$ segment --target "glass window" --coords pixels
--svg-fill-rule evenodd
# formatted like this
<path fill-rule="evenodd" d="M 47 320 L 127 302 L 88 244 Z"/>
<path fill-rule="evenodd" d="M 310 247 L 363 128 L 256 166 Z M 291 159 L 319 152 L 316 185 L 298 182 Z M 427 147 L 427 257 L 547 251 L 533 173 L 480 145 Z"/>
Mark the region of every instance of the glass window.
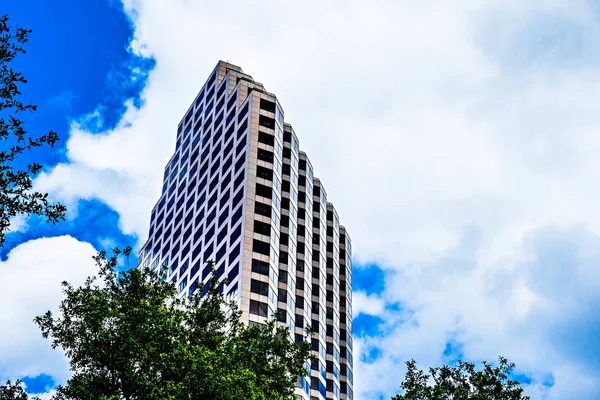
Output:
<path fill-rule="evenodd" d="M 268 305 L 265 303 L 253 300 L 250 300 L 250 313 L 253 314 L 265 317 L 267 317 L 268 313 Z"/>
<path fill-rule="evenodd" d="M 271 235 L 271 225 L 260 221 L 255 220 L 254 223 L 254 232 L 270 237 Z"/>
<path fill-rule="evenodd" d="M 260 131 L 259 130 L 258 136 L 258 140 L 259 142 L 270 146 L 274 146 L 275 144 L 275 138 L 273 135 Z"/>
<path fill-rule="evenodd" d="M 260 274 L 268 276 L 269 274 L 269 264 L 263 261 L 252 259 L 252 271 Z"/>
<path fill-rule="evenodd" d="M 229 283 L 231 283 L 239 274 L 239 263 L 232 268 L 228 274 L 227 278 Z"/>
<path fill-rule="evenodd" d="M 268 283 L 253 279 L 251 279 L 251 292 L 266 296 L 268 296 L 269 288 L 269 287 Z"/>
<path fill-rule="evenodd" d="M 238 115 L 238 122 L 239 122 L 244 118 L 248 111 L 249 103 L 249 101 L 246 101 L 246 103 L 240 111 L 240 112 Z"/>
<path fill-rule="evenodd" d="M 240 141 L 237 146 L 236 149 L 236 154 L 240 154 L 246 147 L 246 136 L 244 136 Z"/>
<path fill-rule="evenodd" d="M 257 196 L 261 196 L 269 199 L 270 198 L 272 197 L 272 189 L 268 186 L 257 183 L 256 186 L 256 192 Z"/>
<path fill-rule="evenodd" d="M 253 241 L 253 252 L 254 252 L 268 256 L 270 255 L 270 244 L 265 242 L 255 239 Z"/>
<path fill-rule="evenodd" d="M 275 113 L 276 111 L 276 104 L 273 102 L 266 99 L 262 99 L 261 97 L 260 102 L 260 108 L 269 112 Z"/>
<path fill-rule="evenodd" d="M 254 203 L 254 212 L 265 217 L 270 217 L 271 215 L 271 206 L 265 204 L 258 201 Z"/>
<path fill-rule="evenodd" d="M 283 128 L 284 124 L 284 118 L 283 111 L 277 105 L 276 110 L 276 118 L 279 123 Z"/>
<path fill-rule="evenodd" d="M 295 137 L 296 136 L 292 135 L 292 148 L 297 155 L 299 152 L 299 146 L 298 142 Z"/>
<path fill-rule="evenodd" d="M 241 225 L 240 223 L 237 227 L 232 230 L 229 241 L 230 245 L 232 244 L 240 237 L 241 233 Z"/>
<path fill-rule="evenodd" d="M 269 129 L 275 129 L 275 120 L 269 117 L 263 115 L 259 115 L 259 125 L 262 126 L 263 126 Z"/>
<path fill-rule="evenodd" d="M 269 163 L 273 163 L 273 159 L 274 157 L 273 153 L 267 150 L 262 149 L 258 149 L 257 156 L 258 159 Z"/>

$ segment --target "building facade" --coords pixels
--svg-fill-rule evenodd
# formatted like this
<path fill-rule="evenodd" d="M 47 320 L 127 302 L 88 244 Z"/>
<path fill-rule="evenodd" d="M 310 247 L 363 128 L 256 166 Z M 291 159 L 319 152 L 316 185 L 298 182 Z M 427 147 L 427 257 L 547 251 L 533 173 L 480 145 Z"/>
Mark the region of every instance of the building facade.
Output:
<path fill-rule="evenodd" d="M 302 340 L 306 327 L 313 329 L 312 347 L 315 357 L 307 368 L 310 375 L 297 381 L 297 398 L 308 400 L 353 399 L 352 312 L 352 270 L 350 237 L 340 222 L 335 208 L 328 200 L 323 183 L 313 175 L 313 167 L 307 155 L 299 150 L 299 141 L 292 127 L 285 122 L 283 111 L 276 97 L 236 66 L 220 61 L 178 125 L 175 153 L 165 167 L 162 194 L 152 210 L 149 237 L 139 254 L 139 264 L 158 270 L 166 264 L 168 279 L 176 283 L 180 293 L 185 296 L 195 291 L 210 279 L 209 260 L 215 261 L 216 274 L 228 282 L 222 287 L 226 296 L 239 302 L 244 323 L 261 323 L 277 315 L 279 323 L 287 325 L 297 340 Z"/>

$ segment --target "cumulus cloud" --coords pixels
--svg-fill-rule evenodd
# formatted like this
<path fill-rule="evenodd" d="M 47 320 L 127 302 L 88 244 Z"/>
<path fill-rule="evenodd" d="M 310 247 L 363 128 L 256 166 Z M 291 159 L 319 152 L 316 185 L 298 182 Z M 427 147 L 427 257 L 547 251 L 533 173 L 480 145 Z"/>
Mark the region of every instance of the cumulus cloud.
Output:
<path fill-rule="evenodd" d="M 63 297 L 62 293 L 61 282 L 65 280 L 75 285 L 81 285 L 87 276 L 93 275 L 96 271 L 92 257 L 96 252 L 90 244 L 79 241 L 69 236 L 31 240 L 11 249 L 6 261 L 0 263 L 0 301 L 2 305 L 0 312 L 0 381 L 4 379 L 15 379 L 30 376 L 37 376 L 43 373 L 51 376 L 61 383 L 68 378 L 68 363 L 61 350 L 52 350 L 50 341 L 42 338 L 39 328 L 34 324 L 33 319 L 49 310 L 56 312 Z"/>
<path fill-rule="evenodd" d="M 51 391 L 37 395 L 38 396 L 40 397 L 40 400 L 51 400 L 52 398 L 56 393 L 56 391 L 55 390 L 51 390 Z"/>
<path fill-rule="evenodd" d="M 11 218 L 10 223 L 10 231 L 11 233 L 18 232 L 23 232 L 27 230 L 28 224 L 27 217 L 24 215 L 18 215 L 16 216 Z"/>
<path fill-rule="evenodd" d="M 597 310 L 600 303 L 600 272 L 594 266 L 600 262 L 600 238 L 582 226 L 563 227 L 547 226 L 528 233 L 523 240 L 518 256 L 492 265 L 479 263 L 477 253 L 485 250 L 474 232 L 467 234 L 461 244 L 432 262 L 401 270 L 391 275 L 383 295 L 387 303 L 400 303 L 411 307 L 411 317 L 405 324 L 395 324 L 407 310 L 383 313 L 388 324 L 384 335 L 362 341 L 363 348 L 374 347 L 382 350 L 376 360 L 362 360 L 356 377 L 358 385 L 371 395 L 394 392 L 405 371 L 397 360 L 418 359 L 426 366 L 448 362 L 446 350 L 449 343 L 459 347 L 461 357 L 471 360 L 492 360 L 500 354 L 518 362 L 518 367 L 534 380 L 527 388 L 535 399 L 594 398 L 600 375 L 599 353 L 600 343 L 596 334 L 600 326 L 600 314 Z M 371 384 L 378 381 L 381 386 Z"/>
<path fill-rule="evenodd" d="M 360 363 L 355 374 L 357 399 L 394 392 L 400 380 L 403 360 L 416 357 L 424 366 L 441 363 L 448 343 L 458 343 L 465 358 L 489 359 L 503 353 L 517 363 L 534 382 L 527 387 L 536 398 L 594 398 L 600 372 L 586 350 L 597 350 L 593 329 L 599 324 L 595 246 L 600 229 L 600 188 L 595 184 L 600 166 L 599 124 L 600 62 L 597 52 L 600 30 L 597 12 L 590 1 L 442 0 L 373 1 L 233 2 L 172 0 L 167 8 L 161 0 L 123 0 L 136 30 L 130 46 L 133 55 L 155 58 L 157 64 L 148 77 L 140 107 L 129 101 L 119 125 L 108 130 L 87 129 L 85 119 L 73 124 L 67 147 L 69 161 L 41 177 L 36 184 L 65 201 L 94 197 L 104 201 L 119 213 L 122 230 L 145 237 L 150 209 L 160 193 L 162 170 L 174 147 L 176 125 L 218 59 L 232 60 L 278 96 L 292 124 L 352 237 L 357 261 L 376 262 L 389 271 L 384 291 L 376 297 L 358 294 L 357 311 L 380 314 L 386 322 L 383 335 L 356 341 L 360 355 L 378 347 L 386 350 Z M 581 393 L 567 392 L 573 381 Z M 385 306 L 401 303 L 400 311 Z M 579 333 L 577 342 L 566 339 Z"/>
<path fill-rule="evenodd" d="M 353 313 L 355 317 L 362 313 L 373 315 L 379 315 L 383 313 L 385 305 L 385 303 L 383 299 L 376 295 L 369 295 L 362 292 L 353 292 Z"/>

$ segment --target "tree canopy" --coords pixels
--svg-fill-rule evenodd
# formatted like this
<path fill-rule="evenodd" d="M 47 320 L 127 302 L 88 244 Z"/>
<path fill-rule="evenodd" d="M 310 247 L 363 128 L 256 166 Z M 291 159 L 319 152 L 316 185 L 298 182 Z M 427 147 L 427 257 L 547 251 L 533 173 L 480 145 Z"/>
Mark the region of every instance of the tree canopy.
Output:
<path fill-rule="evenodd" d="M 227 302 L 220 290 L 220 283 L 216 277 L 211 278 L 203 297 L 200 290 L 184 298 L 179 296 L 173 283 L 164 281 L 159 275 L 149 269 L 130 269 L 120 273 L 117 269 L 120 252 L 116 251 L 110 254 L 100 253 L 95 259 L 99 269 L 98 277 L 89 277 L 83 286 L 76 288 L 65 282 L 63 286 L 65 297 L 60 305 L 58 317 L 49 312 L 35 319 L 41 329 L 43 336 L 52 340 L 52 346 L 62 348 L 69 359 L 72 376 L 64 386 L 59 387 L 55 399 L 198 399 L 232 400 L 237 399 L 292 400 L 295 382 L 307 373 L 304 365 L 310 356 L 310 345 L 306 337 L 300 344 L 292 340 L 288 327 L 277 327 L 275 321 L 265 321 L 264 325 L 245 325 L 240 320 L 240 312 L 235 302 Z"/>
<path fill-rule="evenodd" d="M 15 381 L 14 383 L 9 380 L 4 385 L 0 385 L 0 400 L 28 400 L 29 398 L 20 380 Z M 39 400 L 39 397 L 35 397 L 30 400 Z"/>
<path fill-rule="evenodd" d="M 460 361 L 454 366 L 446 366 L 431 368 L 429 375 L 417 368 L 415 360 L 407 362 L 408 369 L 404 380 L 400 386 L 404 393 L 395 396 L 391 400 L 529 400 L 529 397 L 523 395 L 523 389 L 517 381 L 510 378 L 515 365 L 500 356 L 498 365 L 494 367 L 490 363 L 484 362 L 482 369 L 477 370 L 473 363 Z"/>
<path fill-rule="evenodd" d="M 25 128 L 25 123 L 20 117 L 24 113 L 37 111 L 37 106 L 30 103 L 25 103 L 20 100 L 21 93 L 20 86 L 28 82 L 21 73 L 10 67 L 15 58 L 26 52 L 23 46 L 28 40 L 28 36 L 32 31 L 18 27 L 14 28 L 9 25 L 8 15 L 0 15 L 0 139 L 2 143 L 0 150 L 0 248 L 4 244 L 5 236 L 9 229 L 12 218 L 19 215 L 39 215 L 46 218 L 48 222 L 55 223 L 64 218 L 66 208 L 61 204 L 48 202 L 48 193 L 32 191 L 34 177 L 39 174 L 43 167 L 40 163 L 36 162 L 25 164 L 18 158 L 37 147 L 48 146 L 53 147 L 58 140 L 58 135 L 52 131 L 42 135 L 36 136 L 29 135 Z"/>

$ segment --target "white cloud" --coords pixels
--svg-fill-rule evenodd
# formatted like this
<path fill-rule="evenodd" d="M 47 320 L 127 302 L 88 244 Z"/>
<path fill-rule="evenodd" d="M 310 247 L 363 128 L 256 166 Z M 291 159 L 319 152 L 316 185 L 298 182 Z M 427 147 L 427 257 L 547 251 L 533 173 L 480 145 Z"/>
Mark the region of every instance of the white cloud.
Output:
<path fill-rule="evenodd" d="M 353 293 L 353 313 L 355 317 L 362 313 L 373 315 L 379 315 L 383 313 L 385 305 L 385 301 L 381 298 L 375 295 L 368 295 L 363 292 L 357 292 L 359 291 Z"/>
<path fill-rule="evenodd" d="M 52 398 L 56 393 L 56 391 L 55 390 L 51 390 L 51 391 L 44 393 L 36 395 L 37 396 L 41 399 L 39 400 L 51 400 Z"/>
<path fill-rule="evenodd" d="M 406 310 L 395 312 L 385 311 L 381 314 L 388 323 L 385 335 L 362 340 L 362 348 L 376 347 L 383 350 L 379 359 L 359 362 L 360 374 L 356 374 L 357 387 L 372 388 L 388 393 L 395 391 L 404 371 L 392 368 L 400 360 L 417 359 L 426 367 L 448 361 L 443 355 L 445 344 L 451 341 L 460 345 L 460 353 L 468 360 L 492 360 L 501 354 L 517 364 L 520 370 L 533 378 L 534 382 L 528 389 L 534 399 L 593 398 L 600 379 L 600 363 L 596 360 L 600 343 L 596 333 L 600 327 L 598 308 L 600 301 L 600 273 L 595 266 L 600 262 L 600 238 L 579 225 L 567 228 L 549 226 L 530 233 L 524 238 L 520 257 L 493 265 L 479 263 L 477 255 L 484 245 L 473 233 L 467 234 L 460 246 L 448 252 L 432 263 L 425 263 L 412 269 L 407 268 L 389 275 L 383 297 L 388 304 L 402 303 L 413 313 L 408 323 L 398 325 L 393 322 L 405 318 Z M 551 375 L 556 384 L 550 389 L 541 385 Z"/>
<path fill-rule="evenodd" d="M 96 252 L 90 244 L 78 241 L 70 236 L 55 237 L 38 239 L 26 242 L 11 250 L 6 261 L 0 263 L 0 302 L 1 306 L 0 311 L 0 335 L 0 379 L 14 379 L 28 376 L 33 377 L 43 373 L 50 375 L 60 382 L 68 379 L 68 363 L 61 350 L 52 350 L 50 340 L 43 339 L 40 331 L 33 319 L 49 310 L 56 312 L 59 304 L 63 298 L 61 282 L 65 280 L 75 285 L 81 285 L 86 277 L 96 273 L 92 257 Z"/>
<path fill-rule="evenodd" d="M 406 324 L 393 324 L 407 315 L 382 310 L 382 302 L 359 294 L 358 310 L 382 313 L 389 324 L 387 336 L 356 340 L 362 351 L 381 345 L 387 352 L 372 364 L 362 364 L 355 374 L 357 398 L 368 398 L 368 391 L 391 393 L 400 382 L 402 361 L 414 357 L 425 365 L 440 363 L 446 342 L 451 338 L 461 343 L 466 357 L 489 359 L 503 353 L 538 380 L 552 373 L 556 383 L 550 391 L 532 384 L 536 398 L 561 398 L 572 379 L 580 382 L 581 395 L 593 398 L 600 371 L 586 368 L 581 349 L 564 344 L 565 325 L 600 319 L 593 307 L 599 274 L 586 257 L 600 230 L 600 187 L 596 184 L 600 163 L 599 124 L 600 62 L 596 50 L 600 41 L 600 23 L 591 2 L 550 0 L 528 1 L 433 0 L 227 3 L 212 1 L 188 1 L 124 0 L 125 8 L 135 23 L 135 36 L 129 48 L 135 53 L 156 58 L 156 66 L 149 76 L 140 110 L 131 104 L 117 128 L 95 135 L 81 125 L 74 124 L 68 144 L 68 162 L 36 181 L 40 188 L 66 200 L 97 197 L 119 212 L 123 231 L 145 237 L 151 207 L 159 195 L 163 168 L 174 147 L 176 125 L 218 59 L 232 60 L 278 96 L 301 141 L 352 237 L 357 259 L 379 263 L 392 271 L 381 298 L 390 303 L 400 302 L 414 313 Z M 568 235 L 545 236 L 552 231 L 574 233 L 577 241 L 563 254 L 576 254 L 561 265 L 562 254 L 551 252 L 570 240 Z M 536 243 L 537 235 L 552 244 Z"/>
<path fill-rule="evenodd" d="M 12 233 L 19 232 L 23 232 L 27 230 L 28 224 L 28 220 L 26 216 L 21 214 L 11 218 L 10 223 L 10 232 Z"/>

